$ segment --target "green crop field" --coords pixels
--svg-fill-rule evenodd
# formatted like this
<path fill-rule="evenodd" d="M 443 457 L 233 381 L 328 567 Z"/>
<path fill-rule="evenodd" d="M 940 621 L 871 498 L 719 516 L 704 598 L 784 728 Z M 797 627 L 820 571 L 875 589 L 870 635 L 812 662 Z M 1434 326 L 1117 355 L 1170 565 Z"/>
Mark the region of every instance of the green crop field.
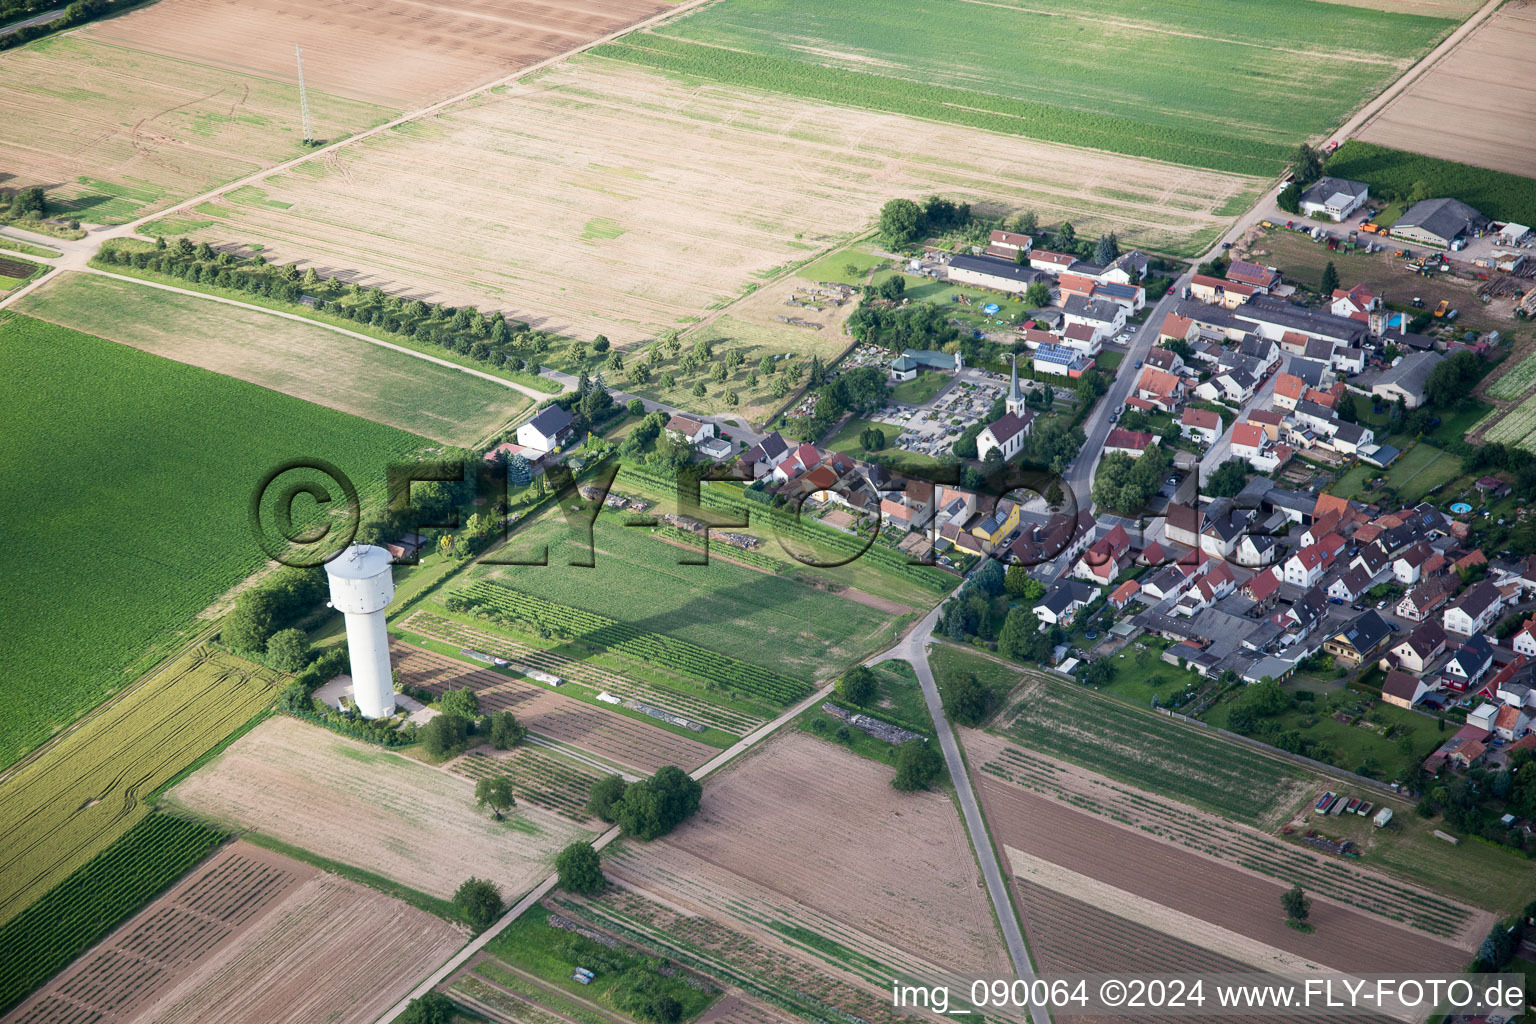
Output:
<path fill-rule="evenodd" d="M 1010 737 L 1028 749 L 1076 763 L 1103 774 L 1219 813 L 1255 825 L 1293 804 L 1303 783 L 1314 777 L 1299 767 L 1196 726 L 1189 725 L 1093 693 L 1077 686 L 1033 673 L 1023 692 L 995 719 L 991 730 Z"/>
<path fill-rule="evenodd" d="M 198 628 L 195 615 L 268 560 L 252 535 L 249 502 L 265 474 L 289 460 L 323 458 L 349 474 L 362 494 L 382 493 L 385 465 L 426 447 L 423 438 L 28 317 L 0 313 L 0 464 L 8 484 L 0 501 L 0 526 L 15 555 L 8 585 L 0 595 L 0 675 L 7 687 L 6 713 L 0 727 L 0 765 L 9 764 L 130 680 Z"/>
<path fill-rule="evenodd" d="M 181 655 L 162 670 L 49 747 L 0 784 L 0 904 L 0 924 L 10 920 L 152 812 L 144 800 L 269 705 L 286 676 L 201 645 Z"/>
<path fill-rule="evenodd" d="M 25 296 L 15 307 L 20 312 L 277 391 L 451 444 L 469 446 L 503 426 L 532 404 L 525 396 L 509 387 L 308 323 L 98 275 L 70 273 Z"/>
<path fill-rule="evenodd" d="M 683 565 L 680 559 L 701 557 L 652 534 L 649 528 L 630 528 L 600 514 L 593 527 L 594 566 L 578 569 L 564 564 L 575 551 L 563 542 L 569 533 L 564 519 L 550 514 L 519 533 L 497 558 L 531 558 L 547 544 L 549 566 L 480 566 L 468 578 L 490 580 L 522 593 L 612 618 L 642 632 L 665 634 L 802 680 L 825 676 L 890 642 L 895 615 L 775 574 L 727 561 L 735 550 L 715 539 L 709 565 Z"/>
<path fill-rule="evenodd" d="M 849 105 L 907 114 L 1211 169 L 1257 174 L 1274 173 L 1294 143 L 1328 133 L 1355 106 L 1377 93 L 1455 26 L 1456 21 L 1303 0 L 1232 0 L 1217 5 L 1194 0 L 1083 0 L 1047 10 L 1016 0 L 983 3 L 943 0 L 925 5 L 919 18 L 901 0 L 828 0 L 810 9 L 791 0 L 737 0 L 711 6 L 597 49 L 597 53 L 678 73 Z"/>
<path fill-rule="evenodd" d="M 121 921 L 185 873 L 225 837 L 224 831 L 162 814 L 147 817 L 32 906 L 0 928 L 0 1014 L 8 1010 Z"/>
<path fill-rule="evenodd" d="M 1493 382 L 1486 390 L 1487 395 L 1493 398 L 1510 401 L 1520 398 L 1536 381 L 1536 353 L 1532 353 L 1510 368 Z"/>

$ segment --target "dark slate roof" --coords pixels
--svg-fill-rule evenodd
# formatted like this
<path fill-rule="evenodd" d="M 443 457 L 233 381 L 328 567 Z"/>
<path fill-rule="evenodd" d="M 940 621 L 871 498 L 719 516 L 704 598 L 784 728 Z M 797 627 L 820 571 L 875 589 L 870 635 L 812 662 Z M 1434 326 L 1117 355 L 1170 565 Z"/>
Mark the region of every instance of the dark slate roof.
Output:
<path fill-rule="evenodd" d="M 1319 361 L 1298 357 L 1292 357 L 1284 371 L 1300 378 L 1313 388 L 1321 387 L 1324 375 L 1328 368 L 1327 364 Z"/>
<path fill-rule="evenodd" d="M 1391 631 L 1390 627 L 1375 610 L 1371 609 L 1361 613 L 1339 633 L 1360 653 L 1368 653 L 1375 649 L 1387 636 Z"/>
<path fill-rule="evenodd" d="M 550 405 L 539 412 L 527 422 L 544 437 L 553 437 L 570 426 L 573 422 L 573 417 L 567 410 L 557 405 Z"/>
<path fill-rule="evenodd" d="M 1369 335 L 1367 324 L 1311 309 L 1263 295 L 1257 295 L 1248 302 L 1238 307 L 1232 313 L 1238 320 L 1319 334 L 1354 345 Z"/>
<path fill-rule="evenodd" d="M 1422 201 L 1413 205 L 1394 224 L 1392 228 L 1415 227 L 1441 238 L 1451 240 L 1464 233 L 1482 228 L 1488 224 L 1488 219 L 1469 205 L 1451 198 L 1439 198 Z"/>
<path fill-rule="evenodd" d="M 1081 295 L 1068 295 L 1063 305 L 1063 313 L 1110 324 L 1119 315 L 1121 307 L 1112 301 L 1084 299 Z"/>
<path fill-rule="evenodd" d="M 1324 177 L 1319 179 L 1301 194 L 1300 201 L 1321 204 L 1334 195 L 1342 193 L 1353 198 L 1366 194 L 1368 187 L 1367 183 L 1332 177 Z"/>
<path fill-rule="evenodd" d="M 1035 283 L 1041 279 L 1041 273 L 1025 265 L 1016 264 L 1012 261 L 984 256 L 954 255 L 949 262 L 949 267 L 993 276 L 1025 284 Z"/>

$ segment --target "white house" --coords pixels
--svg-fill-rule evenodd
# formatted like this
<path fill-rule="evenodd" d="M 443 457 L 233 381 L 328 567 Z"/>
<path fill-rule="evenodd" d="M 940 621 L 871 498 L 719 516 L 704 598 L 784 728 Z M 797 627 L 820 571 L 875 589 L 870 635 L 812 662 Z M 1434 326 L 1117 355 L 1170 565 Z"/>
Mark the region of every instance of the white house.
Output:
<path fill-rule="evenodd" d="M 1035 614 L 1042 622 L 1052 625 L 1068 623 L 1078 611 L 1092 601 L 1097 591 L 1087 584 L 1070 580 L 1062 580 L 1050 591 L 1034 609 Z"/>
<path fill-rule="evenodd" d="M 551 452 L 560 447 L 571 438 L 574 419 L 568 411 L 556 405 L 549 405 L 517 428 L 516 441 L 523 447 L 545 453 Z"/>
<path fill-rule="evenodd" d="M 1216 412 L 1206 409 L 1190 407 L 1183 410 L 1180 419 L 1180 428 L 1181 436 L 1209 445 L 1216 442 L 1222 431 L 1222 420 Z"/>
<path fill-rule="evenodd" d="M 685 442 L 696 445 L 716 436 L 716 427 L 714 423 L 691 417 L 679 413 L 673 415 L 665 427 L 667 433 Z"/>
<path fill-rule="evenodd" d="M 1442 624 L 1446 632 L 1466 636 L 1480 634 L 1489 628 L 1504 606 L 1504 600 L 1497 587 L 1486 579 L 1468 589 L 1454 604 L 1447 608 L 1443 616 Z"/>
<path fill-rule="evenodd" d="M 1126 322 L 1126 307 L 1117 302 L 1104 299 L 1085 299 L 1079 295 L 1068 295 L 1063 304 L 1063 321 L 1065 325 L 1081 324 L 1095 329 L 1104 335 L 1113 336 L 1123 330 Z"/>
<path fill-rule="evenodd" d="M 1326 540 L 1298 549 L 1283 565 L 1283 579 L 1286 583 L 1303 588 L 1310 588 L 1320 580 L 1336 556 L 1343 540 L 1335 538 L 1336 543 Z"/>
<path fill-rule="evenodd" d="M 1366 183 L 1331 177 L 1322 177 L 1301 193 L 1299 202 L 1302 213 L 1308 216 L 1325 217 L 1340 223 L 1365 203 L 1369 195 L 1369 187 Z"/>

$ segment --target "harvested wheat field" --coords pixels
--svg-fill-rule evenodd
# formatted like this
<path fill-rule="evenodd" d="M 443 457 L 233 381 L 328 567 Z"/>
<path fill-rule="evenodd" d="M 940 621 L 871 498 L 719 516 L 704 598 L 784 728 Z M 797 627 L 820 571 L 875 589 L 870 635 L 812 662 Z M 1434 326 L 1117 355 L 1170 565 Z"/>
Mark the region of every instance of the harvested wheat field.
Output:
<path fill-rule="evenodd" d="M 305 152 L 295 77 L 264 78 L 120 46 L 70 33 L 51 37 L 0 54 L 0 152 L 6 153 L 7 186 L 45 185 L 52 200 L 69 205 L 77 218 L 90 223 L 122 223 Z M 333 96 L 311 84 L 307 95 L 317 136 L 336 139 L 389 119 L 395 109 Z M 156 6 L 99 24 L 103 28 L 156 12 Z"/>
<path fill-rule="evenodd" d="M 899 116 L 816 104 L 772 93 L 680 80 L 610 60 L 584 55 L 343 150 L 331 168 L 312 163 L 264 182 L 261 202 L 203 204 L 195 216 L 216 222 L 194 233 L 215 242 L 264 244 L 272 259 L 309 261 L 362 274 L 365 283 L 504 312 L 545 329 L 632 344 L 664 328 L 683 327 L 763 281 L 872 223 L 888 198 L 944 192 L 999 210 L 1031 206 L 1046 223 L 1068 216 L 1082 235 L 1113 229 L 1125 243 L 1188 250 L 1213 237 L 1262 187 L 1254 177 L 1186 169 Z"/>
<path fill-rule="evenodd" d="M 1514 0 L 1499 9 L 1434 66 L 1387 105 L 1359 134 L 1363 140 L 1404 150 L 1521 175 L 1530 175 L 1536 164 L 1536 60 L 1536 4 L 1528 0 Z"/>
<path fill-rule="evenodd" d="M 946 971 L 973 977 L 996 977 L 1011 971 L 960 817 L 948 797 L 936 791 L 902 795 L 890 786 L 891 769 L 799 732 L 789 730 L 707 782 L 699 814 L 668 837 L 644 847 L 626 844 L 608 860 L 615 875 L 663 898 L 779 936 L 797 925 L 910 976 L 931 977 Z"/>
<path fill-rule="evenodd" d="M 82 34 L 109 42 L 284 81 L 295 77 L 294 44 L 302 45 L 307 86 L 355 99 L 410 109 L 443 99 L 583 45 L 673 6 L 663 0 L 462 0 L 447 3 L 406 0 L 322 0 L 300 4 L 284 0 L 162 0 L 150 7 L 90 25 Z"/>
<path fill-rule="evenodd" d="M 549 688 L 486 669 L 477 669 L 458 660 L 395 640 L 391 645 L 391 657 L 403 687 L 426 688 L 437 694 L 449 689 L 470 688 L 476 692 L 481 710 L 489 714 L 510 709 L 529 730 L 587 751 L 639 774 L 648 774 L 665 765 L 675 765 L 689 771 L 719 753 L 713 747 L 580 700 L 553 692 Z"/>
<path fill-rule="evenodd" d="M 469 447 L 499 429 L 532 404 L 522 393 L 500 384 L 307 323 L 99 274 L 66 273 L 26 296 L 16 308 L 49 321 L 450 444 Z"/>
<path fill-rule="evenodd" d="M 191 811 L 263 834 L 328 859 L 365 869 L 435 897 L 446 898 L 471 874 L 496 881 L 509 899 L 527 890 L 550 871 L 556 851 L 591 834 L 544 810 L 520 805 L 501 822 L 476 808 L 472 781 L 281 715 L 263 723 L 168 793 L 168 800 Z"/>
<path fill-rule="evenodd" d="M 378 892 L 244 842 L 227 846 L 103 940 L 5 1019 L 7 1024 L 59 1024 L 89 1020 L 99 1024 L 142 1024 L 218 1020 L 231 1024 L 315 1021 L 368 1022 L 408 991 L 416 977 L 451 954 L 465 939 L 463 930 Z"/>
<path fill-rule="evenodd" d="M 1459 970 L 1468 957 L 1468 948 L 1413 932 L 1314 895 L 1311 918 L 1316 934 L 1303 934 L 1286 927 L 1278 898 L 1288 886 L 1153 838 L 979 772 L 974 778 L 1001 861 L 1020 879 L 1105 910 L 1151 929 L 1266 971 L 1322 969 L 1355 974 Z"/>

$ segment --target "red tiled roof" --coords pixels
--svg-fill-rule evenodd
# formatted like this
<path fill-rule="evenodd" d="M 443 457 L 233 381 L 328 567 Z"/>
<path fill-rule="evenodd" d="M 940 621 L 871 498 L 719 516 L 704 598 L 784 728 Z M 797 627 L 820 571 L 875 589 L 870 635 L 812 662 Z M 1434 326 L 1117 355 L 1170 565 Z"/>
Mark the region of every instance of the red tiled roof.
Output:
<path fill-rule="evenodd" d="M 1221 418 L 1217 413 L 1211 410 L 1191 407 L 1183 410 L 1180 421 L 1182 425 L 1190 426 L 1205 429 L 1221 429 Z"/>

